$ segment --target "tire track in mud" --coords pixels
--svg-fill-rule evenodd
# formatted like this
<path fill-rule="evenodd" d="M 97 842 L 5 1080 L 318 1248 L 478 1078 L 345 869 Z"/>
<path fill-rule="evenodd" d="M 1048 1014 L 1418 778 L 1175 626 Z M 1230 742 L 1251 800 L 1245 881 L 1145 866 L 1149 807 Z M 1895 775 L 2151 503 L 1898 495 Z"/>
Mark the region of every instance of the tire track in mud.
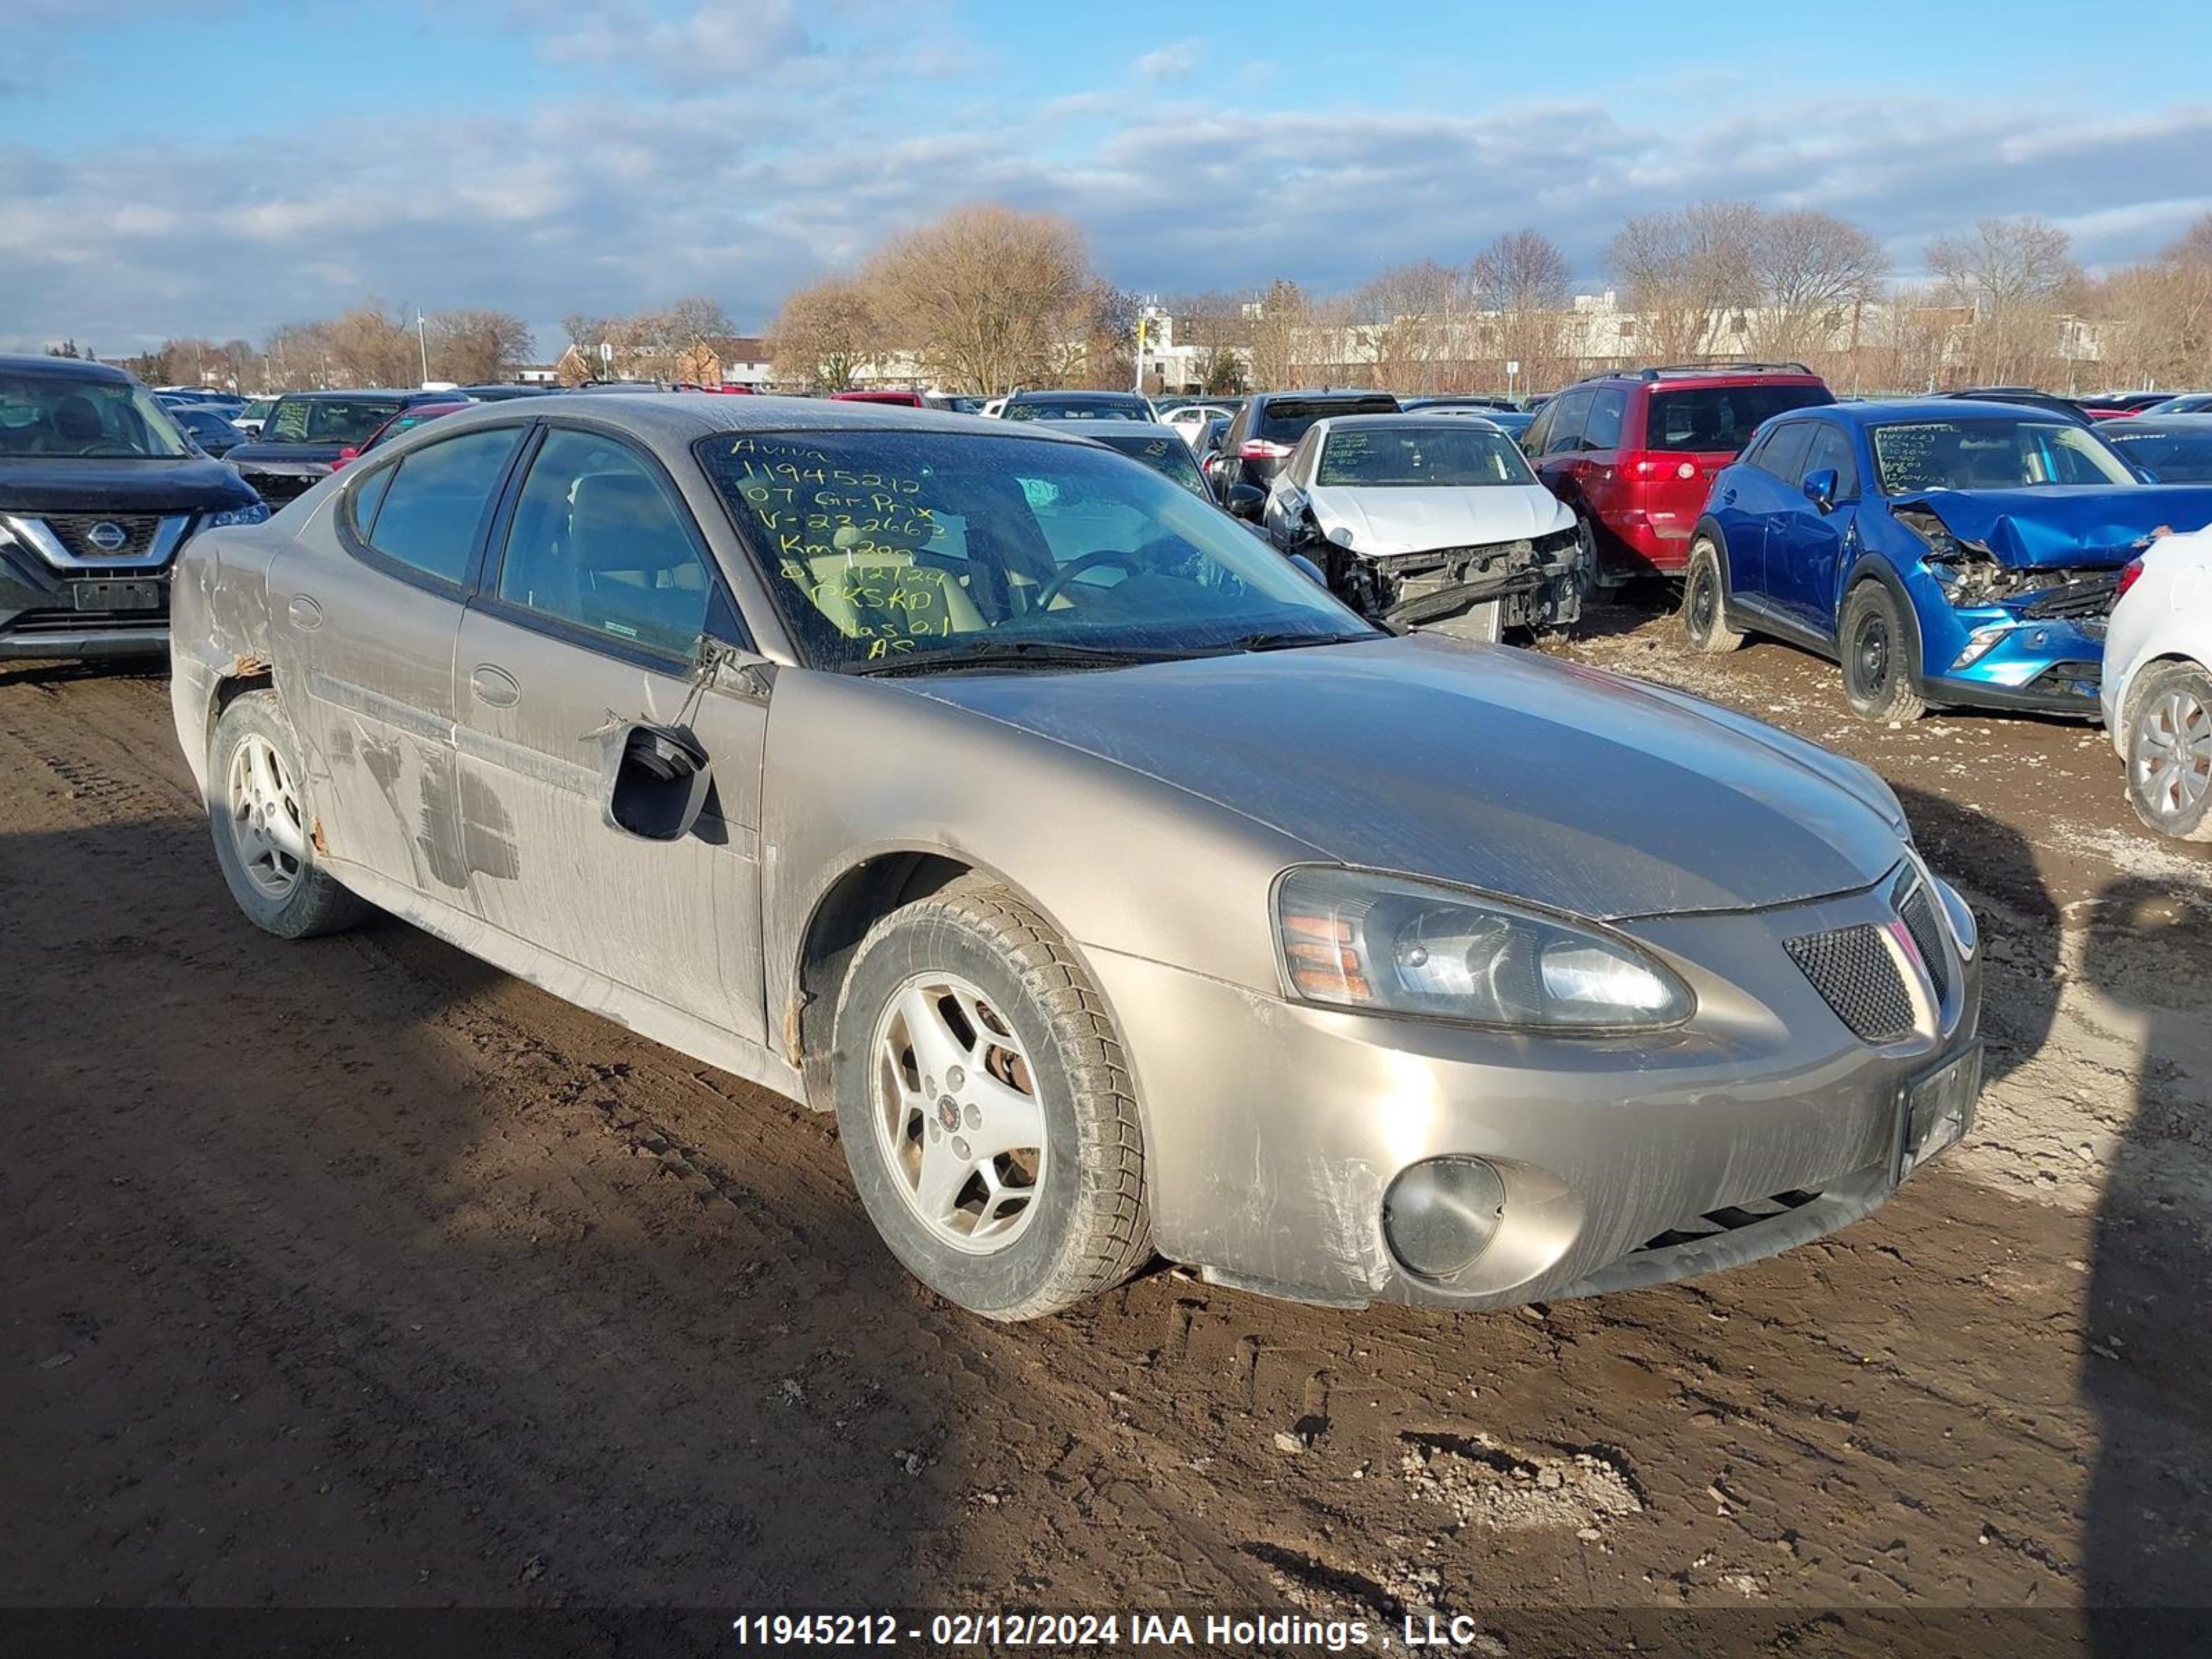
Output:
<path fill-rule="evenodd" d="M 69 1362 L 0 1380 L 0 1408 L 52 1457 L 0 1531 L 0 1589 L 197 1600 L 928 1600 L 1022 1593 L 1063 1604 L 1159 1600 L 1454 1607 L 1589 1601 L 1628 1605 L 2070 1601 L 2081 1594 L 2081 1515 L 2099 1428 L 2081 1395 L 2086 1218 L 2005 1198 L 1939 1166 L 1879 1216 L 1837 1238 L 1700 1285 L 1478 1319 L 1378 1309 L 1358 1316 L 1267 1303 L 1161 1270 L 1056 1322 L 991 1328 L 946 1309 L 898 1274 L 851 1199 L 831 1124 L 557 1002 L 397 923 L 299 947 L 263 939 L 235 915 L 215 872 L 157 681 L 0 684 L 0 752 L 35 786 L 0 802 L 0 859 L 20 925 L 0 963 L 26 994 L 21 1045 L 41 1111 L 10 1117 L 0 1184 L 13 1326 Z M 1601 1455 L 1632 1481 L 1639 1508 L 1511 1530 L 1483 1526 L 1408 1481 L 1407 1449 L 1496 1444 L 1540 1480 L 1550 1458 Z"/>

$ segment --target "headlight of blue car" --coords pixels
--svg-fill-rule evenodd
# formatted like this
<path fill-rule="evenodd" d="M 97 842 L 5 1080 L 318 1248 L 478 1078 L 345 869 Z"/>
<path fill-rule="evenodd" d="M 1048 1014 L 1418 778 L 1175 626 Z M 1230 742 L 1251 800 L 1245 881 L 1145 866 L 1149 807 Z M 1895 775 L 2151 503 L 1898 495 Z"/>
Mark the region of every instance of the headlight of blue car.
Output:
<path fill-rule="evenodd" d="M 265 503 L 257 500 L 246 505 L 222 510 L 208 515 L 204 519 L 201 528 L 210 529 L 258 524 L 267 521 L 271 515 Z"/>
<path fill-rule="evenodd" d="M 1662 1029 L 1686 1022 L 1696 1006 L 1689 988 L 1666 967 L 1626 939 L 1593 927 L 1438 884 L 1384 873 L 1326 866 L 1290 870 L 1277 884 L 1277 926 L 1283 968 L 1291 988 L 1305 1001 L 1364 1012 L 1411 1015 L 1482 1026 L 1596 1033 Z"/>

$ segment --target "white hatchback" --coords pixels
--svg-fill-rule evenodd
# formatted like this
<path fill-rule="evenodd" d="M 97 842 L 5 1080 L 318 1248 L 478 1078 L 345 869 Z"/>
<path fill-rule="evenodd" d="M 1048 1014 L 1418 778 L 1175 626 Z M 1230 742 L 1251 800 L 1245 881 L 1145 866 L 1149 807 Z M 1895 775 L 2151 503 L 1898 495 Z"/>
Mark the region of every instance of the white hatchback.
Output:
<path fill-rule="evenodd" d="M 2110 618 L 2100 697 L 2111 739 L 2125 763 L 2130 800 L 2147 826 L 2185 841 L 2212 841 L 2212 528 L 2161 538 L 2121 573 L 2120 596 Z"/>

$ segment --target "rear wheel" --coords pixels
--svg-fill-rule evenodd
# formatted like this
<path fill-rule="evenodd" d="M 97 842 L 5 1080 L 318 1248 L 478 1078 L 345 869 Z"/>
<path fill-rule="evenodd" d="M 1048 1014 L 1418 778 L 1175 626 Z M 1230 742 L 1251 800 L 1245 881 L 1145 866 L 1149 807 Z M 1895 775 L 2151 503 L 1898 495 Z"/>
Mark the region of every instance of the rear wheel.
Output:
<path fill-rule="evenodd" d="M 2129 798 L 2145 825 L 2164 835 L 2187 841 L 2212 841 L 2212 675 L 2195 664 L 2173 661 L 2147 669 L 2129 698 L 2132 710 L 2126 735 Z"/>
<path fill-rule="evenodd" d="M 1121 1283 L 1152 1255 L 1143 1180 L 1143 1146 L 1131 1079 L 1101 998 L 1068 945 L 1006 888 L 968 878 L 879 921 L 860 946 L 841 996 L 835 1024 L 833 1081 L 841 1137 L 855 1185 L 872 1222 L 898 1259 L 927 1286 L 972 1311 L 1006 1321 L 1049 1315 Z"/>
<path fill-rule="evenodd" d="M 1917 653 L 1917 636 L 1894 594 L 1879 580 L 1869 579 L 1852 588 L 1844 608 L 1840 641 L 1842 672 L 1846 698 L 1854 714 L 1869 721 L 1892 723 L 1916 720 L 1927 711 L 1917 686 L 1912 661 Z"/>
<path fill-rule="evenodd" d="M 1717 550 L 1711 538 L 1701 535 L 1693 542 L 1685 575 L 1682 615 L 1685 635 L 1692 648 L 1709 653 L 1722 653 L 1736 650 L 1743 643 L 1743 634 L 1729 627 L 1725 619 L 1723 583 Z"/>
<path fill-rule="evenodd" d="M 225 709 L 215 729 L 209 757 L 208 807 L 217 860 L 235 902 L 255 925 L 280 938 L 298 939 L 340 930 L 359 922 L 371 908 L 319 866 L 315 821 L 307 800 L 300 745 L 271 690 L 241 694 Z"/>

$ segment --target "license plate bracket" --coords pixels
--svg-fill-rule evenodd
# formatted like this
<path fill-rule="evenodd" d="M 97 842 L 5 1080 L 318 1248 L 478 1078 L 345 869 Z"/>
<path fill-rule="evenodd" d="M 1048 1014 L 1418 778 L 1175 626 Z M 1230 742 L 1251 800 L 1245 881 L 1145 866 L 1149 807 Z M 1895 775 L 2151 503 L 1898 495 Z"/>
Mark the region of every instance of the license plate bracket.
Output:
<path fill-rule="evenodd" d="M 1928 1161 L 1960 1141 L 1972 1122 L 1981 1088 L 1984 1045 L 1978 1038 L 1929 1070 L 1907 1082 L 1899 1105 L 1894 1176 L 1899 1182 Z"/>
<path fill-rule="evenodd" d="M 159 580 L 93 579 L 75 580 L 72 584 L 73 607 L 79 612 L 104 612 L 155 611 L 162 607 L 165 585 Z"/>

